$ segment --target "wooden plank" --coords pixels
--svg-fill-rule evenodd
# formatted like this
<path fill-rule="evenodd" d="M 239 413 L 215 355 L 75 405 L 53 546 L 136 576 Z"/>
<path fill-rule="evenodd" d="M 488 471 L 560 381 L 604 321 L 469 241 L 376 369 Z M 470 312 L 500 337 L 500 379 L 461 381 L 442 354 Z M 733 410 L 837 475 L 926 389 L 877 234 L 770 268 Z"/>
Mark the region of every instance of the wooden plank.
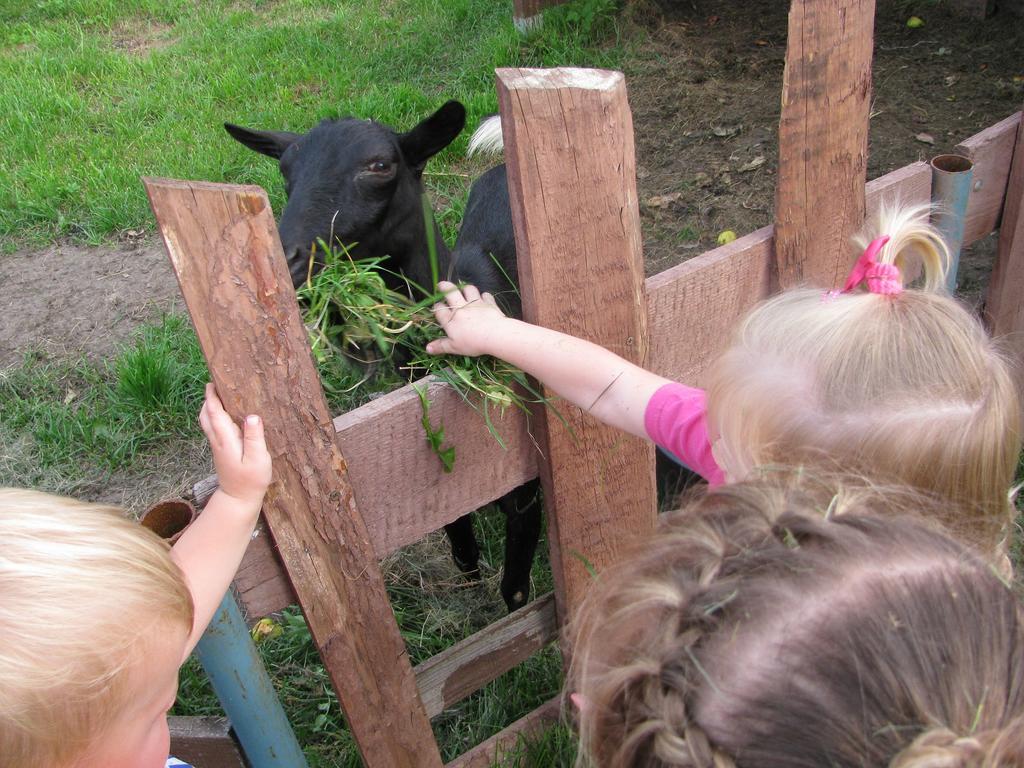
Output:
<path fill-rule="evenodd" d="M 434 717 L 506 672 L 557 638 L 557 628 L 553 593 L 548 594 L 490 625 L 416 667 L 415 672 L 421 697 L 429 717 Z"/>
<path fill-rule="evenodd" d="M 848 270 L 850 239 L 863 225 L 873 35 L 874 0 L 793 0 L 789 16 L 788 40 L 779 135 L 779 167 L 775 206 L 775 264 L 772 275 L 774 286 L 786 288 L 806 283 L 828 289 L 840 283 Z"/>
<path fill-rule="evenodd" d="M 508 758 L 515 755 L 515 748 L 521 741 L 546 730 L 557 722 L 560 714 L 560 697 L 555 697 L 518 720 L 494 736 L 478 745 L 446 765 L 446 768 L 491 768 L 497 765 L 504 765 L 508 763 Z"/>
<path fill-rule="evenodd" d="M 767 276 L 771 258 L 771 228 L 760 230 L 647 279 L 648 317 L 651 340 L 648 367 L 668 378 L 699 385 L 709 364 L 727 342 L 733 326 L 754 303 L 768 296 Z M 536 476 L 536 454 L 524 423 L 521 431 L 501 429 L 508 441 L 508 468 L 500 473 L 491 472 L 489 454 L 460 451 L 463 475 L 441 475 L 427 496 L 402 481 L 403 467 L 397 463 L 367 460 L 370 472 L 357 471 L 363 466 L 351 460 L 351 472 L 361 480 L 352 484 L 369 529 L 381 533 L 373 542 L 379 558 L 403 545 L 388 538 L 392 532 L 436 530 L 444 522 L 475 508 L 479 499 L 495 498 L 507 489 L 507 483 L 518 483 Z M 297 601 L 267 538 L 256 538 L 247 553 L 235 582 L 239 601 L 251 622 Z M 912 203 L 929 201 L 931 174 L 928 164 L 919 162 L 892 172 L 867 184 L 866 201 L 870 212 L 883 200 L 898 198 Z M 362 443 L 368 456 L 379 456 L 388 449 L 380 438 L 401 428 L 392 420 L 418 423 L 418 411 L 410 413 L 399 407 L 369 413 L 362 407 L 343 417 L 353 443 Z M 421 503 L 423 517 L 411 528 L 386 522 L 392 510 L 412 508 Z M 452 445 L 463 446 L 463 429 L 470 429 L 468 421 L 445 419 L 446 430 Z M 207 478 L 193 489 L 199 507 L 215 487 L 215 478 Z M 416 465 L 429 465 L 437 459 L 422 445 Z M 438 509 L 434 498 L 444 498 L 452 507 Z M 680 328 L 687 328 L 685 343 L 680 342 Z M 464 490 L 448 488 L 449 483 L 466 485 Z"/>
<path fill-rule="evenodd" d="M 1024 111 L 1018 118 L 1016 141 L 1005 199 L 996 258 L 987 298 L 985 310 L 990 329 L 995 336 L 1004 338 L 1015 356 L 1019 387 L 1024 393 Z"/>
<path fill-rule="evenodd" d="M 637 363 L 646 364 L 648 339 L 631 114 L 627 103 L 624 77 L 618 72 L 574 69 L 533 70 L 497 69 L 498 88 L 524 317 L 529 321 L 593 341 Z M 591 577 L 588 569 L 608 566 L 632 537 L 653 530 L 656 516 L 653 445 L 603 425 L 579 409 L 563 408 L 568 427 L 545 413 L 538 414 L 542 480 L 560 626 L 581 600 Z"/>
<path fill-rule="evenodd" d="M 964 243 L 971 242 L 987 235 L 998 228 L 1004 202 L 1018 127 L 1021 119 L 1021 113 L 1017 113 L 969 138 L 955 147 L 954 152 L 969 158 L 974 164 L 971 193 L 968 202 L 964 230 Z"/>
<path fill-rule="evenodd" d="M 335 442 L 335 433 L 313 362 L 267 196 L 257 187 L 147 179 L 146 188 L 214 382 L 227 410 L 237 419 L 249 412 L 262 415 L 274 464 L 274 479 L 263 510 L 365 763 L 370 766 L 441 766 L 441 759 L 384 586 L 374 550 L 346 478 L 346 463 Z"/>
<path fill-rule="evenodd" d="M 660 375 L 698 387 L 708 367 L 727 345 L 735 322 L 770 293 L 773 227 L 768 226 L 648 278 L 647 282 L 649 323 L 651 339 L 650 368 Z"/>
<path fill-rule="evenodd" d="M 168 717 L 168 723 L 170 734 L 170 754 L 196 768 L 245 768 L 246 764 L 230 731 L 230 723 L 226 718 L 212 717 Z"/>

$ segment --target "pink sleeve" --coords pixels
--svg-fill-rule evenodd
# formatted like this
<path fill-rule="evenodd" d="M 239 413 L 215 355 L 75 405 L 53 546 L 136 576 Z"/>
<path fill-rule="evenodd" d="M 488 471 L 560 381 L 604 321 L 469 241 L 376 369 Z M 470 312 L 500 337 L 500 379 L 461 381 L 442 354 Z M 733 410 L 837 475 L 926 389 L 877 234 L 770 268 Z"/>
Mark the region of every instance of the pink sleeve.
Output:
<path fill-rule="evenodd" d="M 708 433 L 706 397 L 705 391 L 676 383 L 669 383 L 658 389 L 647 404 L 645 412 L 645 428 L 652 441 L 671 452 L 692 470 L 707 480 L 712 488 L 724 483 L 724 474 L 713 457 Z"/>

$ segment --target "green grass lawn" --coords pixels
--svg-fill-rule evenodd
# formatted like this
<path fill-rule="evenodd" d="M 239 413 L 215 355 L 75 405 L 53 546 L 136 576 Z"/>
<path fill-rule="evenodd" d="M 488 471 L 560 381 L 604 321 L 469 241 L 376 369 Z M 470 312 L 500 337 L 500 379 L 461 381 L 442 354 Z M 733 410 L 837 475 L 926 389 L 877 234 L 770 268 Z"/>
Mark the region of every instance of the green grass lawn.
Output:
<path fill-rule="evenodd" d="M 253 127 L 305 131 L 321 118 L 348 114 L 373 118 L 404 131 L 452 97 L 467 105 L 470 127 L 497 108 L 493 70 L 500 66 L 614 66 L 623 49 L 610 38 L 613 3 L 609 0 L 584 0 L 550 14 L 543 34 L 523 43 L 512 26 L 510 3 L 497 0 L 378 0 L 344 4 L 306 0 L 196 3 L 192 0 L 43 0 L 32 3 L 0 2 L 0 132 L 5 150 L 0 160 L 0 240 L 9 245 L 68 236 L 95 243 L 121 230 L 152 228 L 152 217 L 138 178 L 143 175 L 259 184 L 269 191 L 276 208 L 284 199 L 275 164 L 246 150 L 221 129 L 225 120 Z M 429 166 L 440 182 L 464 154 L 468 131 Z"/>
<path fill-rule="evenodd" d="M 0 2 L 0 195 L 0 251 L 66 238 L 98 244 L 124 230 L 153 230 L 153 220 L 139 178 L 144 175 L 259 184 L 278 210 L 285 199 L 275 164 L 235 143 L 220 127 L 225 120 L 253 127 L 304 131 L 323 118 L 353 114 L 406 130 L 452 97 L 468 106 L 468 129 L 497 108 L 493 70 L 500 66 L 616 66 L 625 49 L 616 37 L 612 0 L 582 0 L 547 14 L 544 31 L 524 42 L 511 27 L 511 4 L 503 0 L 373 0 L 344 4 L 306 0 L 196 3 L 192 0 L 42 0 L 32 3 Z M 186 317 L 174 315 L 147 327 L 110 361 L 54 360 L 28 353 L 21 364 L 0 372 L 0 482 L 70 494 L 83 493 L 113 474 L 134 474 L 204 445 L 195 421 L 207 372 Z M 503 518 L 493 510 L 477 518 L 483 556 L 483 583 L 469 586 L 459 578 L 440 535 L 391 557 L 385 567 L 393 606 L 414 663 L 422 660 L 505 614 L 497 587 L 502 559 Z M 301 614 L 291 610 L 281 617 L 282 634 L 259 645 L 291 721 L 313 767 L 361 764 Z M 444 758 L 450 759 L 553 696 L 560 686 L 560 658 L 550 647 L 433 721 Z M 469 177 L 483 167 L 463 160 L 468 131 L 429 165 L 426 177 L 445 236 L 452 239 L 462 215 Z M 570 732 L 557 727 L 544 738 L 523 747 L 518 761 L 525 765 L 569 765 L 576 751 Z M 176 714 L 218 713 L 220 707 L 194 659 L 184 669 Z M 332 399 L 333 413 L 352 407 L 394 382 L 380 381 Z M 546 557 L 540 556 L 534 570 L 535 595 L 552 588 Z"/>

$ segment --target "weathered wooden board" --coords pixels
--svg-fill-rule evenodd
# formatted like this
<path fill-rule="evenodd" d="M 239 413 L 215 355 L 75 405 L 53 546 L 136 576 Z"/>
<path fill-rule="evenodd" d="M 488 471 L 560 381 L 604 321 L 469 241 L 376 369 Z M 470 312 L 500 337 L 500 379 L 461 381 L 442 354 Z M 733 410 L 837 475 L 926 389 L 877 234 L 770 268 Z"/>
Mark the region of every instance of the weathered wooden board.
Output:
<path fill-rule="evenodd" d="M 370 766 L 421 767 L 441 766 L 440 755 L 418 693 L 406 649 L 390 607 L 375 552 L 348 483 L 346 462 L 335 442 L 335 431 L 324 399 L 267 197 L 260 188 L 148 179 L 145 186 L 217 390 L 227 409 L 236 419 L 254 412 L 262 416 L 274 465 L 274 478 L 263 511 L 365 762 Z M 296 392 L 302 392 L 302 404 L 295 403 Z"/>
<path fill-rule="evenodd" d="M 790 10 L 779 136 L 779 167 L 775 203 L 775 263 L 772 276 L 775 287 L 787 288 L 803 284 L 830 288 L 842 281 L 848 270 L 849 240 L 863 225 L 873 40 L 874 0 L 793 0 Z"/>
<path fill-rule="evenodd" d="M 553 594 L 548 593 L 417 666 L 415 672 L 422 699 L 429 717 L 435 716 L 506 672 L 554 640 L 558 636 Z"/>
<path fill-rule="evenodd" d="M 1003 209 L 996 260 L 986 302 L 986 315 L 993 335 L 1004 338 L 1014 354 L 1017 366 L 1019 388 L 1024 392 L 1024 111 L 1018 117 L 1016 140 Z"/>
<path fill-rule="evenodd" d="M 547 70 L 499 69 L 497 75 L 524 319 L 597 343 L 640 365 L 647 364 L 648 335 L 631 115 L 622 73 L 596 70 L 560 69 Z M 544 412 L 538 418 L 538 441 L 547 460 L 540 465 L 560 625 L 581 601 L 594 568 L 599 570 L 616 559 L 619 551 L 632 537 L 653 530 L 656 516 L 653 445 L 599 423 L 578 408 L 563 408 L 568 427 Z"/>
<path fill-rule="evenodd" d="M 1017 113 L 965 140 L 955 147 L 955 152 L 971 159 L 973 163 L 972 188 L 968 201 L 964 229 L 964 242 L 972 242 L 987 235 L 998 228 L 1004 204 L 1014 148 L 1022 113 Z"/>
<path fill-rule="evenodd" d="M 230 732 L 230 724 L 226 718 L 210 717 L 168 717 L 170 736 L 170 754 L 196 768 L 245 768 L 246 764 L 236 743 Z"/>

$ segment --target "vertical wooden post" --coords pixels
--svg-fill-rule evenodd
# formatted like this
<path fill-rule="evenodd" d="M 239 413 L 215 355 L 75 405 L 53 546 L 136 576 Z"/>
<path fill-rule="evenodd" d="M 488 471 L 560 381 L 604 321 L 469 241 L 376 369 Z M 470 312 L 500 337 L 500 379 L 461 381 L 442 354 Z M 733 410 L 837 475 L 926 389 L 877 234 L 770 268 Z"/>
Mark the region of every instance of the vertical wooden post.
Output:
<path fill-rule="evenodd" d="M 774 288 L 786 288 L 806 282 L 824 288 L 840 283 L 851 264 L 850 237 L 863 225 L 869 107 L 870 101 L 874 0 L 793 0 L 790 13 L 780 126 L 779 178 L 776 191 Z"/>
<path fill-rule="evenodd" d="M 214 382 L 227 410 L 236 418 L 253 412 L 262 415 L 274 464 L 274 479 L 263 511 L 367 766 L 440 767 L 442 762 L 413 677 L 411 666 L 388 600 L 374 552 L 347 481 L 346 464 L 335 443 L 335 433 L 309 349 L 269 203 L 261 188 L 149 179 L 146 187 Z"/>
<path fill-rule="evenodd" d="M 524 314 L 526 320 L 594 341 L 639 364 L 645 363 L 648 343 L 632 124 L 622 73 L 575 69 L 536 70 L 499 69 L 497 75 Z M 652 530 L 656 519 L 653 446 L 603 425 L 579 410 L 560 404 L 569 428 L 543 412 L 539 417 L 542 470 L 559 616 L 563 623 L 580 601 L 591 577 L 588 568 L 600 569 L 615 560 L 620 547 L 632 536 Z"/>
<path fill-rule="evenodd" d="M 1018 370 L 1024 365 L 1024 110 L 1020 118 L 1002 215 L 996 259 L 988 290 L 985 312 L 991 332 L 996 336 L 1006 336 L 1015 354 Z M 1024 392 L 1024 383 L 1019 378 L 1018 382 Z"/>
<path fill-rule="evenodd" d="M 542 13 L 544 9 L 567 2 L 569 0 L 513 0 L 513 22 L 517 30 L 524 35 L 528 34 L 542 25 Z"/>

